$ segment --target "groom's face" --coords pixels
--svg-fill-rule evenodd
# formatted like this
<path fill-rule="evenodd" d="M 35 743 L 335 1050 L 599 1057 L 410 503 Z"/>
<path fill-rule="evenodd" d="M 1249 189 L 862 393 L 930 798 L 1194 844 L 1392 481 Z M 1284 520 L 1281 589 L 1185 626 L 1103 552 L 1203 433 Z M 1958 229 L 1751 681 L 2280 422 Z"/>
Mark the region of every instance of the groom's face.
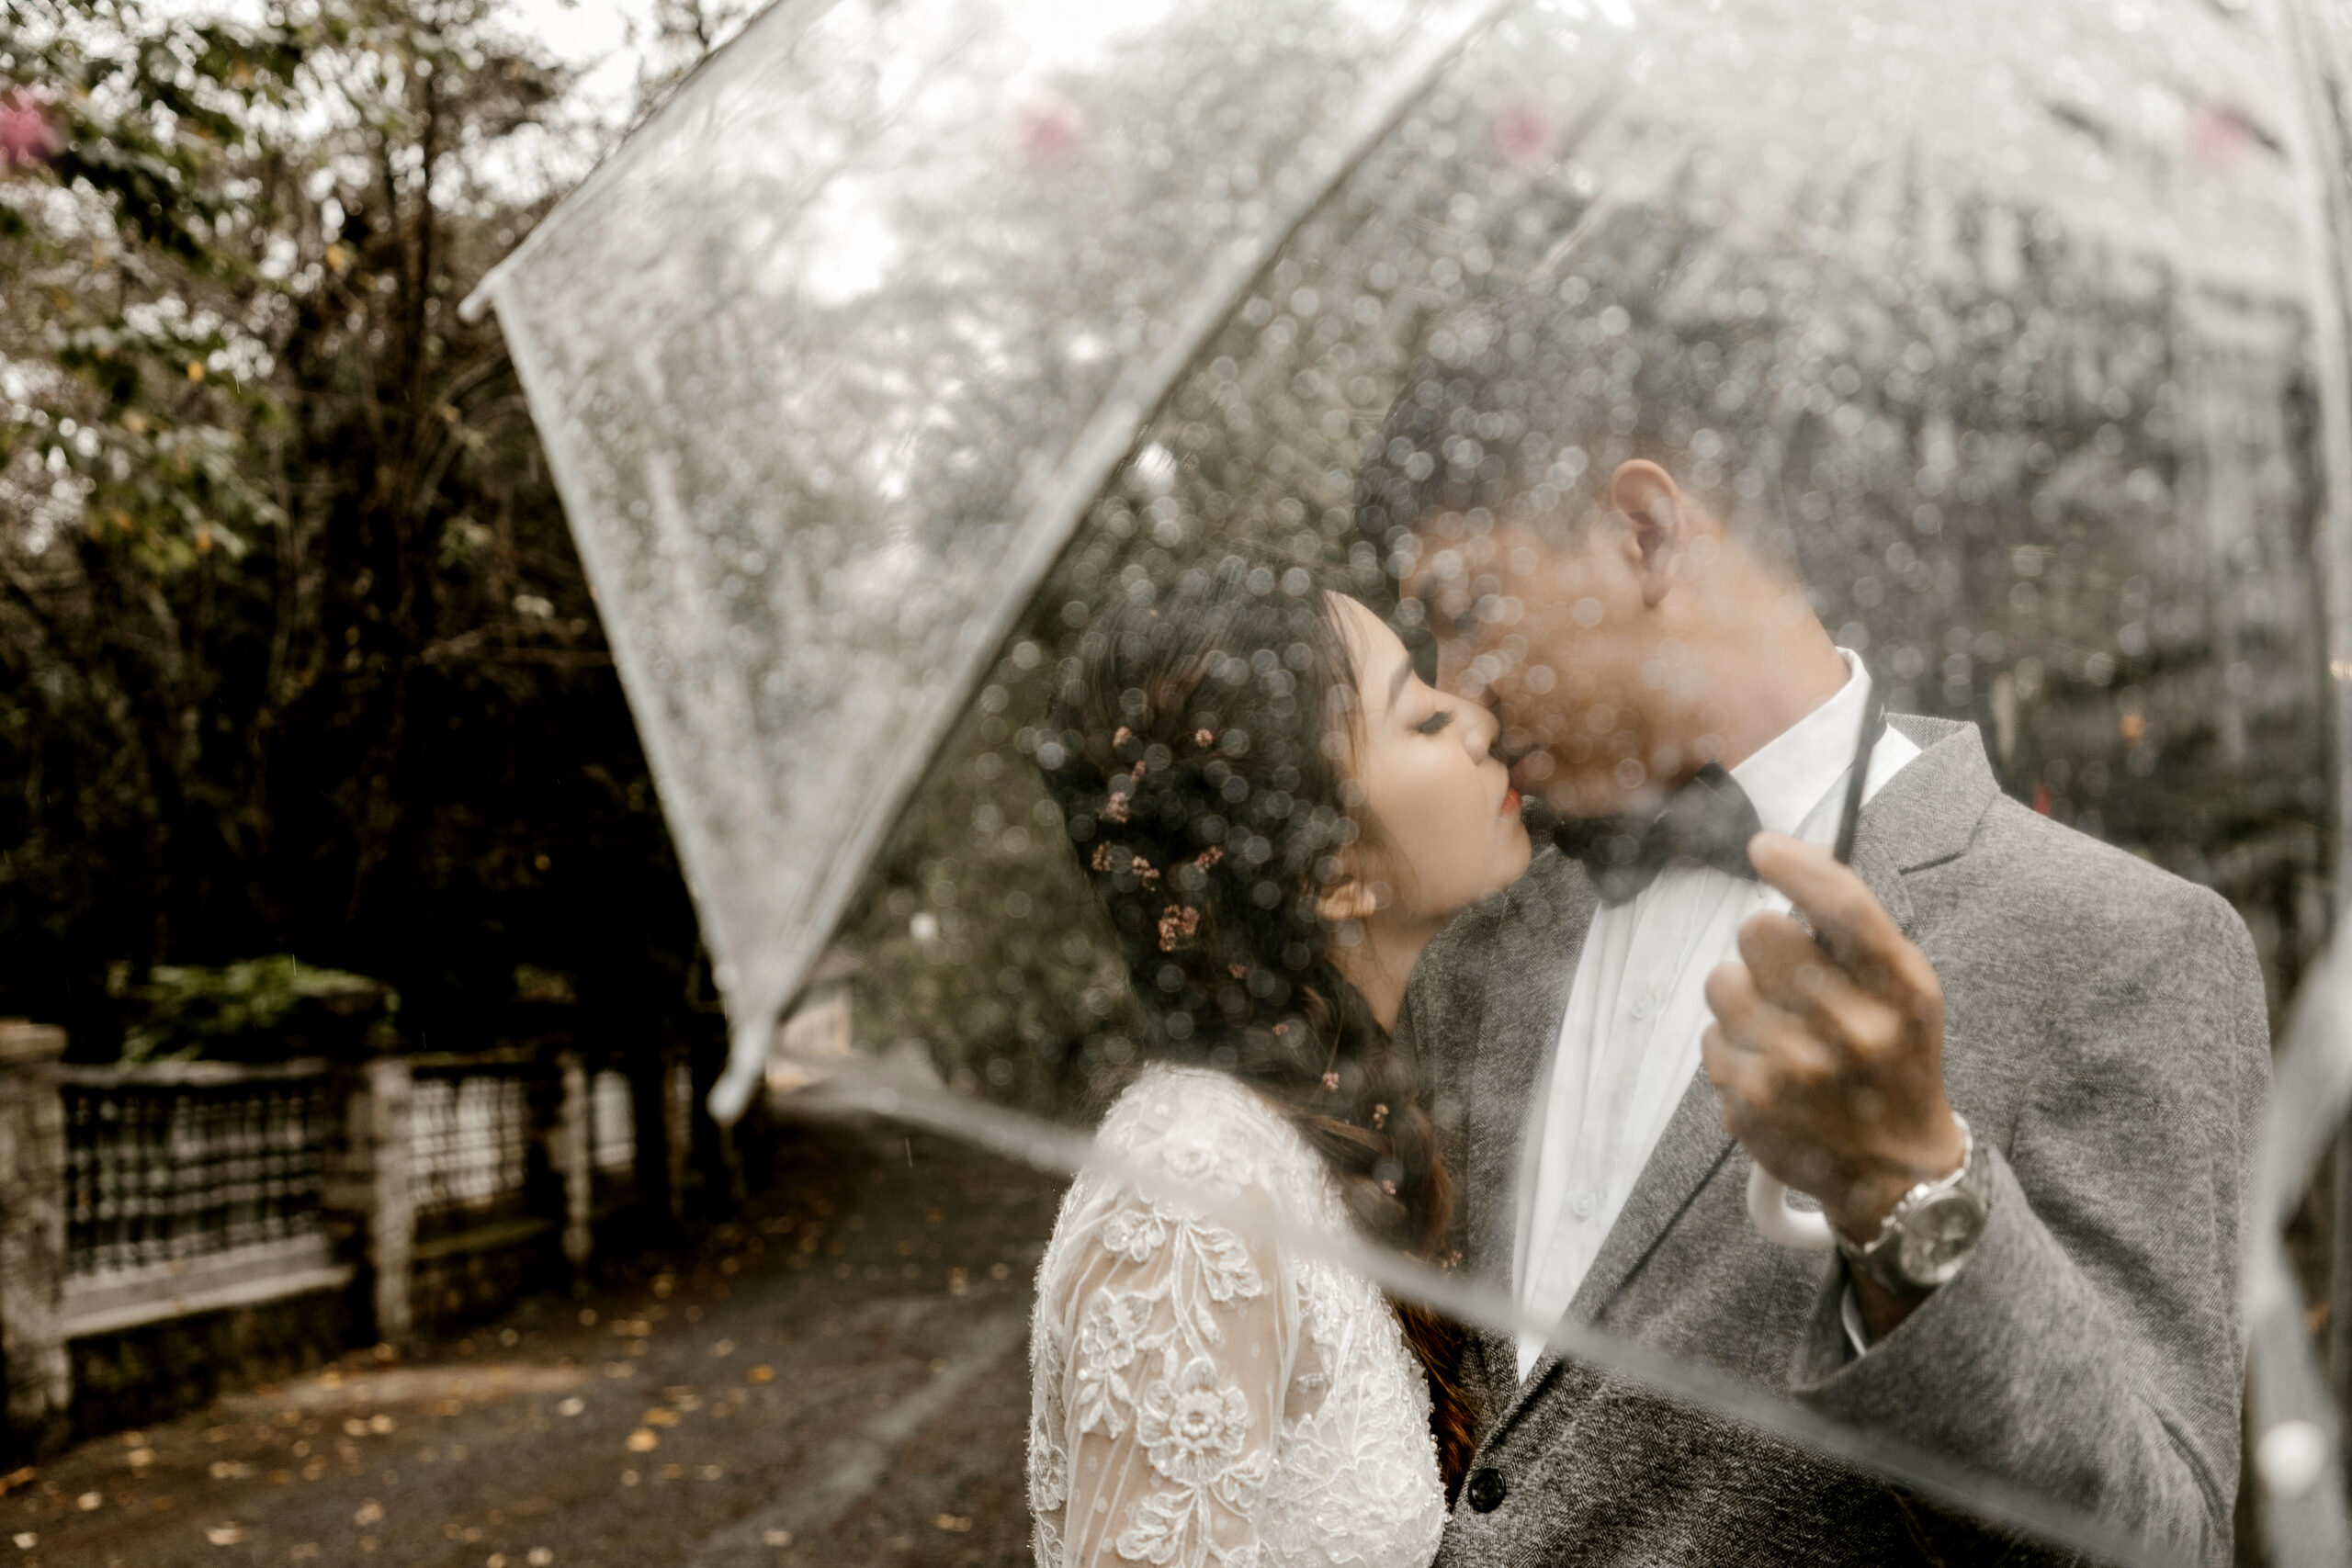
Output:
<path fill-rule="evenodd" d="M 1415 529 L 1421 547 L 1404 591 L 1421 603 L 1426 622 L 1438 640 L 1442 688 L 1492 706 L 1502 726 L 1497 752 L 1511 761 L 1514 784 L 1566 816 L 1600 815 L 1638 807 L 1676 773 L 1681 760 L 1659 755 L 1656 718 L 1666 666 L 1679 651 L 1661 639 L 1661 617 L 1644 600 L 1638 548 L 1628 550 L 1627 530 L 1604 517 L 1572 532 L 1506 521 L 1475 531 L 1459 516 L 1442 513 Z"/>

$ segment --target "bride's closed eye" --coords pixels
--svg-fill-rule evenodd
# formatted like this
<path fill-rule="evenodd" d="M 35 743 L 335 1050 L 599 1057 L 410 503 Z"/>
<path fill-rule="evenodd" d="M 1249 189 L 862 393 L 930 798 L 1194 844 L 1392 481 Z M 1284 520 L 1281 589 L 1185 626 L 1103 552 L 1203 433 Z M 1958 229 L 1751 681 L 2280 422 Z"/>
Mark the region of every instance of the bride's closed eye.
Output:
<path fill-rule="evenodd" d="M 1411 727 L 1415 732 L 1426 735 L 1435 735 L 1449 726 L 1453 721 L 1454 716 L 1451 710 L 1441 709 Z"/>

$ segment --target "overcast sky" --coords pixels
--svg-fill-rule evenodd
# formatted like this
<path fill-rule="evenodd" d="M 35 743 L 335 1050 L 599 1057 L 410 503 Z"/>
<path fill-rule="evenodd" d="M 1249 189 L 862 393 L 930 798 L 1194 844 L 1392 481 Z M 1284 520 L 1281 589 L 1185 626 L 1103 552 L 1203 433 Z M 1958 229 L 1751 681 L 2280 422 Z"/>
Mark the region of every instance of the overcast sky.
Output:
<path fill-rule="evenodd" d="M 644 31 L 653 7 L 649 0 L 506 0 L 514 27 L 540 40 L 555 57 L 585 72 L 579 90 L 585 104 L 593 107 L 600 117 L 625 114 L 637 73 L 638 54 L 628 36 L 632 20 Z"/>

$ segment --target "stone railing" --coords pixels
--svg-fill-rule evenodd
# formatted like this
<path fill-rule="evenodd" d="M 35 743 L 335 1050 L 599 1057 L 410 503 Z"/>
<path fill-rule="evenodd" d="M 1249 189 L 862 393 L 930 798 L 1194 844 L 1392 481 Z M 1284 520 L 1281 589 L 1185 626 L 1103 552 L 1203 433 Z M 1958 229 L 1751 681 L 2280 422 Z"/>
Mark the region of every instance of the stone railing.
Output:
<path fill-rule="evenodd" d="M 649 1197 L 678 1202 L 692 1132 L 691 1082 L 674 1055 L 590 1059 L 568 1050 L 382 1056 L 352 1067 L 309 1060 L 263 1065 L 183 1063 L 98 1067 L 62 1065 L 63 1032 L 16 1020 L 0 1025 L 0 1449 L 40 1449 L 62 1434 L 73 1400 L 76 1344 L 198 1316 L 311 1297 L 356 1303 L 356 1326 L 398 1341 L 452 1302 L 450 1279 L 473 1280 L 477 1302 L 591 1261 L 600 1224 Z"/>
<path fill-rule="evenodd" d="M 413 1330 L 419 1310 L 414 1286 L 421 1270 L 558 1240 L 561 1257 L 576 1269 L 591 1260 L 597 1221 L 633 1201 L 639 1191 L 636 1087 L 627 1074 L 612 1066 L 591 1071 L 578 1054 L 515 1050 L 462 1055 L 419 1055 L 371 1060 L 349 1109 L 350 1155 L 342 1189 L 354 1207 L 363 1209 L 377 1332 L 395 1340 Z M 669 1096 L 669 1074 L 662 1069 L 662 1092 Z"/>
<path fill-rule="evenodd" d="M 66 1066 L 56 1071 L 63 1118 L 65 1236 L 62 1323 L 68 1339 L 119 1331 L 174 1317 L 254 1304 L 349 1283 L 355 1269 L 335 1258 L 321 1201 L 334 1128 L 327 1063 L 299 1061 L 260 1066 L 195 1062 L 126 1067 Z"/>

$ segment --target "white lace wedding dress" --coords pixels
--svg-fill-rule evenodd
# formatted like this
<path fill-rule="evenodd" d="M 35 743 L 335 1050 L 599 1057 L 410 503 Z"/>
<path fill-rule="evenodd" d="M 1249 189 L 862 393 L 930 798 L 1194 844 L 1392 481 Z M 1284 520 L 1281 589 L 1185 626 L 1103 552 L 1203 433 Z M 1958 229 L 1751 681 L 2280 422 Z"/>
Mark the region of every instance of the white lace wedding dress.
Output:
<path fill-rule="evenodd" d="M 1033 1385 L 1028 1479 L 1040 1568 L 1105 1568 L 1124 1562 L 1241 1568 L 1427 1568 L 1446 1517 L 1424 1381 L 1392 1309 L 1374 1285 L 1351 1271 L 1203 1217 L 1196 1207 L 1148 1197 L 1112 1175 L 1087 1171 L 1069 1191 L 1040 1269 L 1032 1341 Z M 1154 1066 L 1117 1100 L 1098 1140 L 1133 1163 L 1247 1208 L 1269 1205 L 1321 1234 L 1344 1235 L 1351 1222 L 1330 1173 L 1293 1126 L 1253 1091 L 1216 1071 Z"/>

